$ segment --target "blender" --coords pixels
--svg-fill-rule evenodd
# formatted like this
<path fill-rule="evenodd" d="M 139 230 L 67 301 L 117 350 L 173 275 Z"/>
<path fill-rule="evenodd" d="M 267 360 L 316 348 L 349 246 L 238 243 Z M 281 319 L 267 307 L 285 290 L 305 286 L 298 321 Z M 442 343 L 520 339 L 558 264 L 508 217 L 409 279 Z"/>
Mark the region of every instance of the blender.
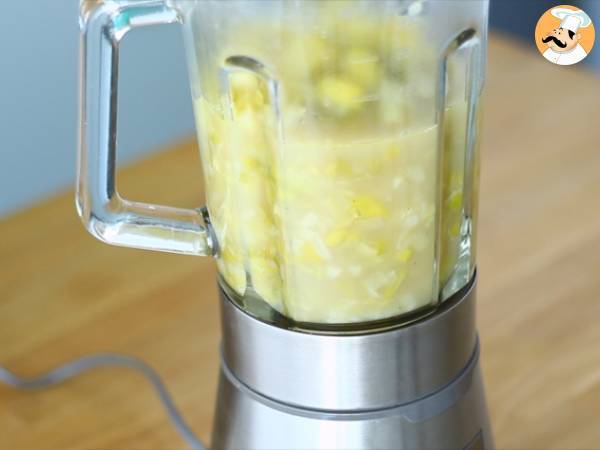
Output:
<path fill-rule="evenodd" d="M 82 46 L 81 125 L 77 198 L 78 211 L 87 229 L 104 243 L 216 258 L 222 323 L 222 361 L 212 449 L 493 449 L 479 363 L 479 347 L 475 325 L 476 243 L 479 165 L 478 150 L 481 94 L 484 82 L 488 1 L 382 0 L 175 0 L 83 2 L 81 6 Z M 120 197 L 115 187 L 119 42 L 134 27 L 180 22 L 183 30 L 208 205 L 196 210 L 133 202 Z"/>

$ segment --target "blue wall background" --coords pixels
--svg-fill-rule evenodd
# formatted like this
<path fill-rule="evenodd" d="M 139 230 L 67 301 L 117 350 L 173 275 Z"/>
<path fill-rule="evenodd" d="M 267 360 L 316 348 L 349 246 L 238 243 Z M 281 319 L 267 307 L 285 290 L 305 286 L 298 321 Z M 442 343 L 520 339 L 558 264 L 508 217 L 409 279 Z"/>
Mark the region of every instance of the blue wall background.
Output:
<path fill-rule="evenodd" d="M 78 20 L 78 0 L 37 0 L 31 1 L 3 1 L 0 20 L 0 216 L 9 214 L 72 186 L 75 174 L 77 137 L 79 31 Z M 121 59 L 119 137 L 119 163 L 125 164 L 149 153 L 174 140 L 190 134 L 193 130 L 193 118 L 181 33 L 177 25 L 138 30 L 128 35 L 122 45 Z"/>
<path fill-rule="evenodd" d="M 0 23 L 0 218 L 72 186 L 76 161 L 78 73 L 78 0 L 36 0 L 32 1 L 3 1 Z M 170 142 L 193 132 L 193 120 L 180 29 L 175 25 L 136 31 L 127 36 L 122 47 L 120 91 L 119 163 L 127 163 L 150 153 Z M 533 47 L 532 34 L 541 12 L 561 2 L 557 0 L 491 0 L 491 26 L 519 35 L 526 46 Z M 570 4 L 582 7 L 600 25 L 600 0 L 574 1 Z M 590 64 L 600 67 L 600 47 L 588 59 Z"/>

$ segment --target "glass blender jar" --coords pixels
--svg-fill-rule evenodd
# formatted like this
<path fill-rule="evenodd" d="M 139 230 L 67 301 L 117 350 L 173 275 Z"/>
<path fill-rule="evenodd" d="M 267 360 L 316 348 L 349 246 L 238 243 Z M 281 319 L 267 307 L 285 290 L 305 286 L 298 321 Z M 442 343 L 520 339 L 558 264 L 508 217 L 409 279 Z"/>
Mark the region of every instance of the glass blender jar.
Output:
<path fill-rule="evenodd" d="M 188 0 L 82 2 L 82 115 L 77 205 L 88 231 L 109 244 L 216 257 L 224 318 L 224 371 L 221 397 L 245 396 L 241 385 L 266 398 L 300 408 L 345 413 L 397 406 L 433 392 L 470 365 L 476 370 L 477 343 L 472 321 L 478 176 L 479 99 L 483 87 L 488 1 L 394 0 L 273 0 Z M 198 211 L 131 202 L 120 197 L 114 188 L 119 40 L 134 27 L 173 22 L 182 23 L 208 204 Z M 335 389 L 358 393 L 348 400 L 316 387 L 332 374 L 355 370 L 357 361 L 367 358 L 364 348 L 393 358 L 374 370 L 384 384 L 397 385 L 400 361 L 409 385 L 374 394 L 362 385 L 375 383 L 364 376 Z M 298 372 L 278 382 L 276 365 L 260 363 L 265 348 L 281 353 L 279 362 Z M 446 351 L 456 357 L 430 361 L 419 353 L 427 350 Z M 223 422 L 215 437 L 224 449 L 252 441 L 221 438 Z M 477 429 L 469 430 L 469 438 L 484 430 L 490 447 L 483 403 Z M 317 448 L 354 448 L 354 441 L 341 440 Z M 323 359 L 329 351 L 346 356 L 332 366 Z M 389 348 L 410 344 L 414 350 L 389 352 Z M 306 363 L 323 372 L 306 377 Z M 298 349 L 314 352 L 315 361 L 296 353 Z M 273 341 L 287 342 L 287 348 L 271 349 Z M 306 397 L 307 385 L 320 394 Z M 404 362 L 408 355 L 416 355 L 418 361 Z M 253 348 L 243 341 L 252 337 Z"/>

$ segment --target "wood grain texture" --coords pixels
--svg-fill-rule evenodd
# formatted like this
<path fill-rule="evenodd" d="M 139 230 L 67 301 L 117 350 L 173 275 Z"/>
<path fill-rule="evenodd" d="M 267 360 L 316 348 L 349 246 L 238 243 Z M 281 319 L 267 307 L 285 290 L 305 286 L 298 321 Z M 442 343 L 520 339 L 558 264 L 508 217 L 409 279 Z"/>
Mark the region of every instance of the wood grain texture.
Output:
<path fill-rule="evenodd" d="M 600 205 L 600 81 L 577 68 L 553 66 L 534 53 L 518 50 L 519 44 L 497 37 L 491 40 L 483 135 L 479 251 L 480 284 L 478 317 L 483 346 L 483 368 L 498 449 L 600 449 Z M 209 441 L 217 378 L 219 330 L 214 263 L 207 259 L 155 253 L 105 246 L 85 233 L 75 214 L 71 192 L 0 222 L 0 361 L 22 375 L 35 375 L 71 358 L 97 351 L 119 351 L 143 357 L 162 374 L 186 418 L 204 441 Z M 53 389 L 26 393 L 0 387 L 0 450 L 180 450 L 187 448 L 170 426 L 153 391 L 140 375 L 124 369 L 100 369 Z M 184 206 L 199 206 L 203 200 L 197 145 L 191 139 L 119 173 L 119 189 L 129 198 Z"/>

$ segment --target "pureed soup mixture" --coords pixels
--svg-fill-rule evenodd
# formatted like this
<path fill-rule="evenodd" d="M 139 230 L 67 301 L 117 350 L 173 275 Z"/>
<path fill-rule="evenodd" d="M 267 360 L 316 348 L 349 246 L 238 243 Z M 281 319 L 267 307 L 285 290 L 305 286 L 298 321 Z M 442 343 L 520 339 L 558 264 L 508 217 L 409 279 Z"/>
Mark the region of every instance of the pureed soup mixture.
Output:
<path fill-rule="evenodd" d="M 439 58 L 429 46 L 419 21 L 405 16 L 386 18 L 373 15 L 345 19 L 334 15 L 312 21 L 291 19 L 286 23 L 257 23 L 245 25 L 243 41 L 234 35 L 222 46 L 222 67 L 229 67 L 223 83 L 194 100 L 200 135 L 209 210 L 220 248 L 218 267 L 224 281 L 240 296 L 257 296 L 282 314 L 296 321 L 320 323 L 352 323 L 392 317 L 424 307 L 437 300 L 437 288 L 434 284 L 437 172 L 439 136 L 435 108 Z M 466 116 L 463 95 L 447 103 L 444 142 L 440 281 L 448 280 L 456 263 L 461 214 Z M 257 71 L 255 61 L 266 65 Z"/>

